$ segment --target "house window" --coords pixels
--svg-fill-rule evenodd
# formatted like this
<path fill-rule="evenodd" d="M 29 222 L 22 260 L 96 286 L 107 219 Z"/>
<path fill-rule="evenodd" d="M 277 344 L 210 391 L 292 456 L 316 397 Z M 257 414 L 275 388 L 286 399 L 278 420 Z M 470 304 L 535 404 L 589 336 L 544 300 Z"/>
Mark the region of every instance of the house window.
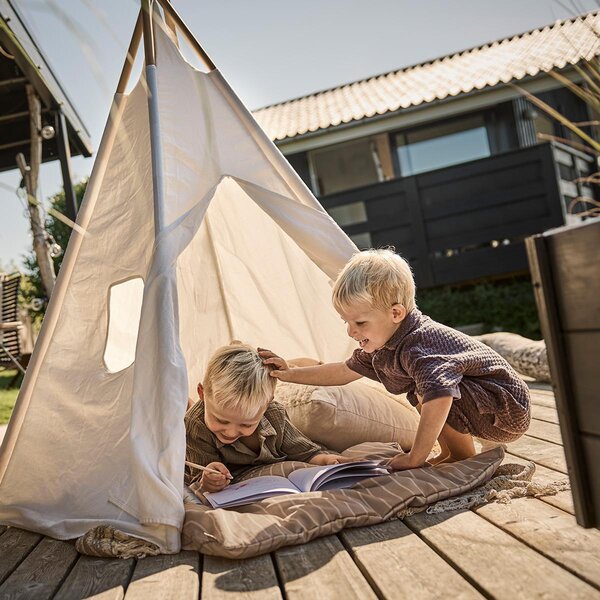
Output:
<path fill-rule="evenodd" d="M 547 141 L 555 136 L 554 124 L 553 120 L 542 111 L 534 110 L 533 113 L 533 122 L 538 142 L 539 141 Z"/>
<path fill-rule="evenodd" d="M 396 151 L 402 176 L 408 176 L 490 156 L 490 147 L 488 135 L 483 116 L 479 115 L 472 117 L 420 128 L 412 131 L 400 133 L 395 136 Z"/>
<path fill-rule="evenodd" d="M 371 232 L 363 232 L 365 233 L 360 233 L 350 236 L 351 241 L 352 240 L 359 250 L 371 249 L 373 247 L 372 243 Z"/>
<path fill-rule="evenodd" d="M 309 155 L 315 192 L 320 195 L 326 195 L 364 186 L 394 178 L 394 170 L 388 135 L 382 134 L 311 151 Z"/>
<path fill-rule="evenodd" d="M 337 223 L 341 227 L 353 225 L 366 222 L 367 218 L 365 203 L 361 201 L 345 205 L 329 208 L 328 211 L 331 216 Z"/>
<path fill-rule="evenodd" d="M 104 362 L 108 372 L 115 373 L 128 367 L 134 362 L 141 312 L 144 287 L 144 281 L 140 278 L 135 278 L 112 285 L 109 291 L 108 324 L 107 339 L 104 354 Z"/>

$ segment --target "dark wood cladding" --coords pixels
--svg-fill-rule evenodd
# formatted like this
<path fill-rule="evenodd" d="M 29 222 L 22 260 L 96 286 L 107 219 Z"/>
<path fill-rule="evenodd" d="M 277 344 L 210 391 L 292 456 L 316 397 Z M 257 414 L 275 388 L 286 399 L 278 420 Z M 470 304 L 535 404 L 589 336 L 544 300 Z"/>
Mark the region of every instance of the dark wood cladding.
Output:
<path fill-rule="evenodd" d="M 369 231 L 374 248 L 391 244 L 412 263 L 418 286 L 430 287 L 467 281 L 480 278 L 527 271 L 527 259 L 523 239 L 528 236 L 564 224 L 564 218 L 560 182 L 551 144 L 543 144 L 414 176 L 377 184 L 319 198 L 326 209 L 361 201 L 365 203 L 367 222 L 343 227 L 350 236 Z"/>
<path fill-rule="evenodd" d="M 600 245 L 600 222 L 595 220 L 578 226 L 565 227 L 527 238 L 526 243 L 542 331 L 547 347 L 562 437 L 570 476 L 577 521 L 583 526 L 600 528 L 600 468 L 598 460 L 600 445 L 599 377 L 597 371 L 600 360 L 600 273 L 597 256 Z"/>

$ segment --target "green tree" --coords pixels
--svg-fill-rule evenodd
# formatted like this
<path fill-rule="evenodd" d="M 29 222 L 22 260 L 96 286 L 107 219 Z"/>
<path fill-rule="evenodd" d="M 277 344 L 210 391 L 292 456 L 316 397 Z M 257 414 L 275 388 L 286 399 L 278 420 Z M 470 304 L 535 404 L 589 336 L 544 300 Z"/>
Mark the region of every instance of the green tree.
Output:
<path fill-rule="evenodd" d="M 39 324 L 43 318 L 45 311 L 47 300 L 41 280 L 39 269 L 35 255 L 33 251 L 24 258 L 26 280 L 22 286 L 22 298 L 25 304 L 30 307 L 29 311 L 35 324 Z M 66 203 L 64 191 L 60 191 L 49 199 L 50 205 L 45 223 L 46 229 L 54 241 L 63 251 L 53 258 L 55 273 L 58 274 L 71 233 L 71 227 L 57 216 L 66 214 Z M 87 179 L 75 184 L 74 188 L 78 204 L 82 201 L 87 185 Z M 43 299 L 43 304 L 40 310 L 32 309 L 36 298 Z"/>

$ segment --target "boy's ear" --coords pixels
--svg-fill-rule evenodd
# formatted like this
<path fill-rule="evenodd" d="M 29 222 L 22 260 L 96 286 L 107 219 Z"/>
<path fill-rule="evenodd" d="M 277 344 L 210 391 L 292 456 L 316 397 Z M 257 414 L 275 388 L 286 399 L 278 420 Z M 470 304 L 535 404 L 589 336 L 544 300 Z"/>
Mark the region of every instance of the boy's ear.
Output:
<path fill-rule="evenodd" d="M 392 317 L 394 323 L 400 323 L 406 316 L 407 312 L 406 308 L 402 305 L 397 303 L 392 306 Z"/>
<path fill-rule="evenodd" d="M 203 387 L 201 383 L 198 383 L 197 390 L 199 398 L 199 399 L 203 401 L 204 399 L 204 392 Z"/>

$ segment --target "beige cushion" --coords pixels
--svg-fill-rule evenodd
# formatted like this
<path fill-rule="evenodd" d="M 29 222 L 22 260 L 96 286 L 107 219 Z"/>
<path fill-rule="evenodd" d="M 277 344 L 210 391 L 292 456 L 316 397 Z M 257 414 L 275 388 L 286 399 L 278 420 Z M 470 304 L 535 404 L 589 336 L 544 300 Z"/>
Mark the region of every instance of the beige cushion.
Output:
<path fill-rule="evenodd" d="M 341 490 L 284 495 L 229 509 L 214 509 L 201 504 L 185 503 L 185 519 L 182 531 L 182 549 L 196 550 L 206 554 L 231 558 L 246 558 L 273 551 L 283 546 L 304 543 L 317 537 L 333 534 L 345 527 L 358 527 L 382 522 L 395 517 L 401 517 L 423 510 L 430 504 L 470 491 L 488 481 L 502 461 L 504 453 L 501 447 L 460 462 L 398 472 L 390 475 L 367 479 L 351 488 Z M 398 450 L 393 448 L 376 448 L 369 444 L 344 453 L 353 456 L 394 456 Z M 284 475 L 304 464 L 285 462 L 265 466 L 254 475 Z M 192 491 L 199 494 L 198 483 L 191 485 Z"/>
<path fill-rule="evenodd" d="M 322 387 L 299 385 L 279 382 L 274 397 L 285 405 L 292 423 L 309 438 L 332 450 L 340 451 L 365 441 L 396 442 L 405 450 L 410 449 L 417 429 L 419 417 L 417 412 L 403 396 L 395 396 L 386 391 L 380 384 L 366 380 L 359 380 L 343 386 L 334 386 Z"/>

